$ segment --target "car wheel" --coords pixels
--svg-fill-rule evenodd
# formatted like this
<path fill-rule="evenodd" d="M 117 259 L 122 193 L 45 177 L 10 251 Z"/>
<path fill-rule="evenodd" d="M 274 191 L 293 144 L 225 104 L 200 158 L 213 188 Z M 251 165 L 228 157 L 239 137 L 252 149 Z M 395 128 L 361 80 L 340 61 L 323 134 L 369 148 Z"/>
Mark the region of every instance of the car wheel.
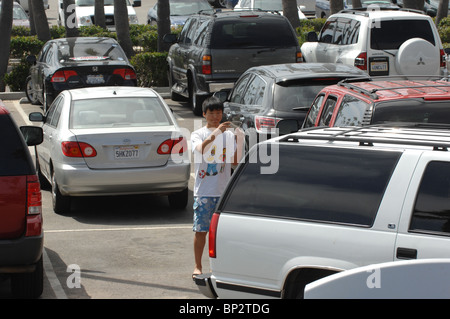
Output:
<path fill-rule="evenodd" d="M 53 209 L 55 213 L 60 214 L 64 214 L 70 212 L 71 200 L 70 196 L 65 196 L 61 194 L 55 178 L 55 174 L 56 173 L 52 172 L 52 199 Z"/>
<path fill-rule="evenodd" d="M 413 38 L 404 42 L 399 49 L 396 58 L 396 68 L 399 74 L 406 75 L 431 75 L 429 76 L 439 75 L 440 63 L 440 59 L 439 50 L 429 42 L 420 38 Z"/>
<path fill-rule="evenodd" d="M 196 95 L 195 91 L 193 80 L 189 81 L 189 101 L 193 111 L 194 115 L 201 116 L 202 114 L 202 104 L 205 99 L 205 97 L 200 95 Z"/>
<path fill-rule="evenodd" d="M 32 81 L 31 76 L 28 76 L 26 80 L 26 91 L 25 89 L 26 96 L 30 103 L 34 105 L 39 104 L 36 94 L 33 88 L 33 84 Z"/>
<path fill-rule="evenodd" d="M 188 202 L 188 188 L 187 188 L 180 192 L 174 193 L 168 195 L 169 205 L 172 209 L 181 209 L 185 208 Z"/>
<path fill-rule="evenodd" d="M 42 255 L 38 262 L 34 271 L 30 273 L 13 274 L 11 278 L 11 287 L 12 293 L 15 297 L 20 298 L 37 298 L 42 295 L 43 289 L 43 260 Z"/>

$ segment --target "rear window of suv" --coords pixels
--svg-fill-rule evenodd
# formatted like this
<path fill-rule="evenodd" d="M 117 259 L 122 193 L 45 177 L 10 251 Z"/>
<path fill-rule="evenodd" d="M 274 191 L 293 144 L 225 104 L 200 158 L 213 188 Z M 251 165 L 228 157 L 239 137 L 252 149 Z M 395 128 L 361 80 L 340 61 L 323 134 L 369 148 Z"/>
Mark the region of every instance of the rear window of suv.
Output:
<path fill-rule="evenodd" d="M 232 20 L 217 21 L 214 25 L 211 38 L 211 49 L 237 49 L 243 47 L 247 48 L 256 47 L 268 47 L 272 48 L 298 46 L 297 40 L 293 34 L 288 21 L 277 19 L 266 19 L 262 21 L 255 17 L 240 21 Z"/>
<path fill-rule="evenodd" d="M 345 149 L 326 147 L 314 147 L 308 146 L 294 147 L 284 144 L 279 144 L 278 171 L 274 174 L 261 174 L 261 167 L 268 165 L 255 160 L 250 160 L 251 156 L 234 181 L 233 187 L 220 208 L 224 212 L 234 212 L 242 214 L 247 214 L 306 220 L 349 224 L 368 227 L 372 225 L 388 182 L 400 156 L 401 152 L 388 152 L 360 149 Z M 252 152 L 257 150 L 253 147 Z"/>
<path fill-rule="evenodd" d="M 426 20 L 419 20 L 398 20 L 380 21 L 380 26 L 371 27 L 371 49 L 380 50 L 385 50 L 398 49 L 406 41 L 412 38 L 421 38 L 435 45 L 435 41 L 432 29 L 430 23 Z"/>
<path fill-rule="evenodd" d="M 21 138 L 15 124 L 12 120 L 9 115 L 0 115 L 0 136 L 3 136 L 0 140 L 0 176 L 13 176 L 34 174 L 30 166 L 29 157 L 28 153 L 26 151 L 25 147 L 27 147 Z"/>

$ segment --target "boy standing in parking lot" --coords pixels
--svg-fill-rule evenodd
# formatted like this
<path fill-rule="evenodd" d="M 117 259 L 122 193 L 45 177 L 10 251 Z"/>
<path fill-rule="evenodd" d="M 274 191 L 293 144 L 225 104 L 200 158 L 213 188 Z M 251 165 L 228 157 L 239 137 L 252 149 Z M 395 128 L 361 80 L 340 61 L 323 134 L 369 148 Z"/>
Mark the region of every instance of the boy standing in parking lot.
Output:
<path fill-rule="evenodd" d="M 220 197 L 231 176 L 231 165 L 237 165 L 242 155 L 244 133 L 239 129 L 234 130 L 229 130 L 231 123 L 227 122 L 221 123 L 223 112 L 223 104 L 217 97 L 209 97 L 203 104 L 203 115 L 207 122 L 205 126 L 193 132 L 191 136 L 192 150 L 194 154 L 195 181 L 194 190 L 194 216 L 193 231 L 195 232 L 194 239 L 194 246 L 195 266 L 192 277 L 202 273 L 202 256 L 206 241 L 206 235 L 209 230 L 210 221 Z"/>

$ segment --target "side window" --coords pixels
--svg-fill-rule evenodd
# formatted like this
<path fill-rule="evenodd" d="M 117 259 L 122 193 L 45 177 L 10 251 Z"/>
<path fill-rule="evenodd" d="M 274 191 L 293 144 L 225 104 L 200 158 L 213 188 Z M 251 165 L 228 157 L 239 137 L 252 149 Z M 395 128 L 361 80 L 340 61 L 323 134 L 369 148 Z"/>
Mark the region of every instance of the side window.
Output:
<path fill-rule="evenodd" d="M 342 44 L 353 44 L 357 43 L 360 29 L 360 23 L 361 22 L 352 20 L 346 32 L 347 34 L 347 36 L 344 43 Z"/>
<path fill-rule="evenodd" d="M 49 44 L 45 45 L 44 46 L 40 53 L 40 55 L 37 60 L 41 62 L 43 62 L 45 59 L 47 52 L 50 50 L 51 44 L 50 42 Z"/>
<path fill-rule="evenodd" d="M 59 119 L 59 114 L 57 115 L 57 119 L 54 119 L 55 115 L 56 116 L 55 112 L 56 108 L 60 103 L 59 102 L 61 101 L 62 97 L 57 97 L 50 107 L 47 113 L 46 114 L 45 122 L 44 123 L 50 126 L 56 126 L 52 123 L 57 123 Z"/>
<path fill-rule="evenodd" d="M 190 25 L 188 30 L 187 31 L 186 36 L 184 40 L 184 43 L 187 44 L 192 44 L 194 39 L 194 35 L 197 30 L 197 25 L 198 27 L 197 21 L 196 19 L 192 19 L 192 21 Z"/>
<path fill-rule="evenodd" d="M 247 87 L 247 89 L 243 96 L 243 104 L 250 105 L 261 105 L 264 96 L 264 92 L 266 88 L 266 82 L 259 76 L 255 76 L 252 80 Z"/>
<path fill-rule="evenodd" d="M 333 96 L 329 96 L 325 102 L 321 116 L 319 122 L 319 126 L 329 126 L 337 100 L 337 98 Z"/>
<path fill-rule="evenodd" d="M 366 110 L 370 107 L 370 105 L 359 99 L 355 97 L 350 95 L 346 95 L 343 100 L 341 104 L 335 121 L 334 126 L 357 126 L 362 124 Z"/>
<path fill-rule="evenodd" d="M 50 125 L 57 128 L 62 108 L 64 102 L 64 98 L 62 97 L 58 97 L 60 98 L 56 100 L 54 104 L 55 104 L 55 110 L 53 114 L 52 120 Z"/>
<path fill-rule="evenodd" d="M 333 40 L 333 44 L 339 44 L 337 45 L 343 44 L 343 40 L 344 30 L 346 26 L 346 25 L 345 21 L 339 20 L 337 20 L 335 26 L 336 24 L 335 31 Z"/>
<path fill-rule="evenodd" d="M 336 21 L 328 21 L 323 27 L 320 34 L 319 38 L 319 42 L 327 43 L 331 43 L 333 39 L 334 30 L 336 25 Z"/>
<path fill-rule="evenodd" d="M 241 101 L 243 97 L 243 94 L 248 82 L 252 75 L 251 74 L 247 74 L 249 75 L 244 76 L 236 85 L 234 89 L 230 98 L 230 102 L 237 103 L 242 103 Z"/>
<path fill-rule="evenodd" d="M 191 25 L 193 20 L 195 20 L 192 18 L 187 20 L 181 32 L 180 31 L 179 39 L 178 39 L 180 43 L 185 43 L 185 41 L 186 37 Z"/>
<path fill-rule="evenodd" d="M 195 35 L 194 36 L 194 44 L 201 46 L 205 46 L 205 40 L 208 33 L 207 30 L 208 30 L 209 22 L 211 21 L 207 20 L 204 20 L 206 21 L 201 22 L 199 26 Z"/>
<path fill-rule="evenodd" d="M 450 162 L 433 161 L 428 164 L 425 170 L 417 196 L 412 218 L 409 230 L 415 232 L 435 233 L 441 235 L 450 236 Z"/>
<path fill-rule="evenodd" d="M 306 128 L 315 126 L 316 120 L 319 114 L 320 109 L 325 96 L 322 94 L 317 97 L 316 98 L 311 106 L 307 117 L 305 120 L 304 127 Z"/>

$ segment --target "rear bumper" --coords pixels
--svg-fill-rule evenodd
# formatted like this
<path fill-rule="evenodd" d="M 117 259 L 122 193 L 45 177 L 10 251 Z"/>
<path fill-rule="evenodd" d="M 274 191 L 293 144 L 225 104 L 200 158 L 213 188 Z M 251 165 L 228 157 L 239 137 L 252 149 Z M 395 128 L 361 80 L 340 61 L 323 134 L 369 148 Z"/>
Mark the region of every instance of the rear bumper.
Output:
<path fill-rule="evenodd" d="M 203 274 L 195 276 L 194 281 L 198 288 L 201 293 L 205 296 L 209 298 L 217 298 L 217 295 L 214 289 L 211 279 L 211 273 L 207 273 L 209 274 Z"/>
<path fill-rule="evenodd" d="M 54 163 L 55 167 L 56 180 L 60 191 L 63 195 L 76 196 L 124 195 L 141 194 L 167 194 L 181 191 L 188 187 L 190 175 L 190 162 L 180 164 L 168 164 L 162 167 L 127 169 L 90 169 L 84 165 L 71 165 Z"/>
<path fill-rule="evenodd" d="M 39 236 L 27 237 L 22 237 L 18 239 L 4 240 L 0 240 L 0 273 L 11 273 L 30 272 L 34 270 L 35 265 L 41 257 L 43 252 L 43 233 Z"/>

